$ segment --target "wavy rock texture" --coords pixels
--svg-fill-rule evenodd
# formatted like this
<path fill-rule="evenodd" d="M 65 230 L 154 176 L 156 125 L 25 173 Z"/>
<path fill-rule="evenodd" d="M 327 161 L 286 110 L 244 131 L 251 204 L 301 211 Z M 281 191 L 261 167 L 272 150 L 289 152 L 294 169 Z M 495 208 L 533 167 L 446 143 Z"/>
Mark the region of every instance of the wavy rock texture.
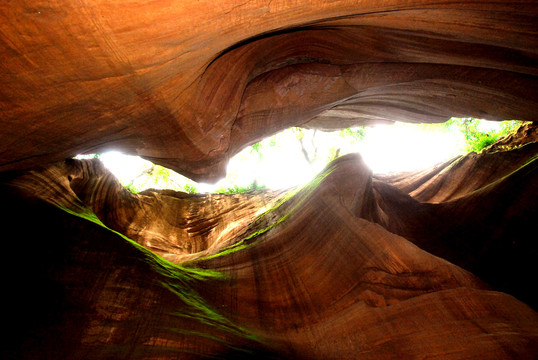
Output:
<path fill-rule="evenodd" d="M 64 179 L 67 172 L 68 185 L 64 182 L 64 191 L 75 193 L 76 197 L 58 205 L 77 210 L 73 206 L 79 200 L 110 228 L 126 235 L 156 253 L 170 259 L 186 261 L 192 253 L 200 256 L 202 252 L 215 251 L 229 244 L 230 240 L 244 233 L 246 226 L 265 209 L 270 207 L 282 195 L 284 191 L 250 192 L 246 194 L 226 195 L 215 194 L 195 195 L 172 191 L 159 191 L 147 190 L 138 195 L 132 194 L 120 184 L 114 176 L 98 160 L 86 161 L 69 160 L 46 171 L 53 176 L 58 176 L 58 172 L 64 172 L 60 176 Z"/>
<path fill-rule="evenodd" d="M 3 359 L 276 359 L 535 359 L 538 352 L 538 302 L 532 285 L 538 251 L 535 242 L 538 195 L 536 125 L 529 126 L 485 152 L 464 156 L 420 173 L 373 177 L 357 154 L 337 159 L 307 186 L 285 192 L 264 192 L 230 196 L 151 191 L 135 195 L 123 189 L 98 161 L 63 160 L 78 154 L 115 149 L 144 157 L 197 180 L 213 181 L 223 176 L 228 159 L 246 145 L 293 125 L 326 129 L 400 120 L 411 122 L 441 122 L 453 116 L 536 121 L 537 92 L 538 6 L 532 1 L 490 1 L 442 2 L 422 0 L 306 1 L 119 1 L 12 0 L 0 2 L 0 194 L 5 208 L 2 269 L 5 313 Z"/>
<path fill-rule="evenodd" d="M 535 121 L 537 104 L 537 26 L 538 8 L 533 1 L 471 1 L 463 2 L 411 1 L 243 1 L 149 1 L 85 1 L 74 4 L 64 0 L 24 2 L 14 1 L 0 3 L 0 72 L 1 170 L 28 169 L 86 152 L 93 153 L 113 148 L 148 158 L 197 180 L 215 180 L 223 176 L 228 158 L 247 145 L 287 127 L 299 125 L 329 128 L 392 120 L 439 122 L 454 116 L 472 116 L 497 120 L 512 119 Z"/>
<path fill-rule="evenodd" d="M 6 223 L 22 232 L 19 241 L 8 242 L 6 252 L 21 260 L 11 263 L 10 308 L 19 312 L 6 354 L 17 358 L 127 358 L 131 359 L 270 358 L 319 359 L 365 358 L 388 359 L 433 357 L 455 359 L 532 359 L 538 350 L 538 315 L 534 310 L 538 300 L 529 284 L 537 247 L 528 234 L 536 232 L 537 142 L 531 142 L 510 150 L 463 156 L 419 186 L 422 194 L 435 194 L 422 201 L 410 196 L 399 183 L 373 176 L 357 154 L 337 159 L 309 184 L 284 194 L 265 192 L 240 195 L 191 195 L 161 190 L 132 195 L 96 160 L 71 160 L 4 180 L 2 190 L 9 212 Z M 474 187 L 463 182 L 455 192 L 451 182 L 443 179 L 481 174 Z M 447 200 L 431 202 L 439 194 L 454 194 Z M 500 165 L 508 161 L 515 169 L 507 171 Z M 32 227 L 23 226 L 31 218 Z"/>

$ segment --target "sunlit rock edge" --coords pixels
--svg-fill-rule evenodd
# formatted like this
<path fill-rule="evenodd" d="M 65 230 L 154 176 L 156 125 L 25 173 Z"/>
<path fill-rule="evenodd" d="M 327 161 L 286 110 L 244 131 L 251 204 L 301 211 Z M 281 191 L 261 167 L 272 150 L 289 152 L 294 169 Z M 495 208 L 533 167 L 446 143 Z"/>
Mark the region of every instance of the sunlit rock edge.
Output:
<path fill-rule="evenodd" d="M 525 139 L 514 137 L 515 147 L 505 140 L 478 155 L 473 153 L 425 172 L 381 178 L 373 176 L 357 153 L 334 160 L 310 183 L 287 192 L 268 191 L 230 195 L 196 195 L 170 191 L 150 191 L 135 195 L 123 188 L 98 160 L 68 160 L 40 170 L 26 172 L 3 181 L 2 190 L 10 210 L 6 223 L 21 229 L 24 241 L 8 243 L 8 253 L 24 257 L 40 271 L 35 279 L 25 266 L 12 278 L 13 308 L 20 309 L 31 329 L 20 330 L 30 337 L 18 338 L 6 352 L 28 358 L 38 349 L 56 357 L 117 357 L 129 352 L 131 358 L 196 358 L 209 355 L 228 357 L 350 358 L 362 353 L 381 358 L 433 356 L 507 358 L 531 358 L 536 349 L 537 331 L 536 298 L 528 285 L 527 274 L 532 273 L 536 245 L 529 238 L 536 214 L 536 127 L 528 124 Z M 43 298 L 32 312 L 25 307 L 32 288 L 23 286 L 30 275 Z M 49 339 L 50 344 L 31 346 L 31 342 Z M 64 344 L 60 348 L 50 334 L 57 334 Z M 25 218 L 36 224 L 30 227 L 20 224 Z"/>

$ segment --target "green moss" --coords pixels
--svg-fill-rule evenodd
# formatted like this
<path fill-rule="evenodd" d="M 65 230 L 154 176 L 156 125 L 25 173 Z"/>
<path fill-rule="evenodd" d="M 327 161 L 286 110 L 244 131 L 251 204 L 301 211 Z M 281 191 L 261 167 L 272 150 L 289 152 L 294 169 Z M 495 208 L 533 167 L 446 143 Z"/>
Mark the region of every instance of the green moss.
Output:
<path fill-rule="evenodd" d="M 536 154 L 531 157 L 521 166 L 517 169 L 508 174 L 503 177 L 492 183 L 490 184 L 492 185 L 497 184 L 503 181 L 513 175 L 524 169 L 534 162 L 538 160 L 538 154 Z M 527 144 L 526 145 L 531 145 L 529 144 L 531 143 Z M 524 146 L 521 147 L 523 148 L 525 145 Z"/>
<path fill-rule="evenodd" d="M 188 310 L 179 312 L 172 313 L 172 315 L 180 318 L 184 318 L 196 320 L 202 323 L 218 329 L 227 333 L 230 333 L 239 337 L 243 337 L 253 341 L 260 341 L 260 338 L 250 333 L 246 330 L 236 325 L 228 319 L 211 308 L 200 295 L 189 286 L 180 280 L 171 282 L 169 281 L 161 282 L 161 285 L 168 289 L 184 302 L 188 306 Z"/>
<path fill-rule="evenodd" d="M 80 208 L 78 212 L 68 208 L 58 205 L 56 206 L 66 212 L 94 223 L 118 235 L 135 247 L 144 255 L 146 262 L 152 266 L 159 274 L 171 278 L 180 278 L 186 280 L 196 280 L 200 281 L 212 279 L 226 279 L 225 275 L 214 270 L 191 267 L 185 267 L 172 263 L 149 250 L 123 234 L 109 228 L 88 208 Z"/>
<path fill-rule="evenodd" d="M 518 168 L 506 175 L 492 182 L 481 188 L 474 191 L 473 193 L 478 193 L 482 192 L 499 185 L 510 178 L 511 177 L 524 170 L 534 162 L 538 160 L 538 154 L 536 154 L 531 157 L 522 165 Z M 535 143 L 529 143 L 524 145 L 520 148 L 524 148 L 525 146 L 529 146 Z"/>
<path fill-rule="evenodd" d="M 204 300 L 194 288 L 193 285 L 204 281 L 215 280 L 223 280 L 227 278 L 223 273 L 212 270 L 195 267 L 188 267 L 175 264 L 155 254 L 124 235 L 106 227 L 90 209 L 80 207 L 77 211 L 60 206 L 57 206 L 65 212 L 96 224 L 120 236 L 140 252 L 142 256 L 142 260 L 147 264 L 161 276 L 158 283 L 180 299 L 186 305 L 186 309 L 170 314 L 179 318 L 187 318 L 196 320 L 204 324 L 218 329 L 225 332 L 254 341 L 260 342 L 260 339 L 246 330 L 236 325 L 228 319 L 216 311 Z M 211 334 L 205 336 L 211 339 Z M 177 331 L 184 331 L 178 328 Z"/>
<path fill-rule="evenodd" d="M 302 186 L 291 190 L 280 199 L 275 205 L 258 216 L 254 221 L 252 227 L 255 228 L 265 221 L 270 222 L 266 220 L 270 215 L 278 212 L 285 213 L 278 217 L 276 221 L 272 221 L 269 225 L 257 230 L 238 242 L 223 249 L 217 253 L 204 257 L 193 260 L 188 263 L 194 263 L 228 255 L 245 249 L 257 243 L 255 239 L 288 219 L 310 196 L 313 191 L 318 187 L 321 182 L 335 170 L 335 166 L 329 165 L 321 173 L 308 183 Z M 291 207 L 287 211 L 286 207 Z"/>
<path fill-rule="evenodd" d="M 266 185 L 258 185 L 254 182 L 249 185 L 244 187 L 236 184 L 231 187 L 223 187 L 215 190 L 214 193 L 219 194 L 238 194 L 247 193 L 259 190 L 263 190 L 266 189 Z"/>

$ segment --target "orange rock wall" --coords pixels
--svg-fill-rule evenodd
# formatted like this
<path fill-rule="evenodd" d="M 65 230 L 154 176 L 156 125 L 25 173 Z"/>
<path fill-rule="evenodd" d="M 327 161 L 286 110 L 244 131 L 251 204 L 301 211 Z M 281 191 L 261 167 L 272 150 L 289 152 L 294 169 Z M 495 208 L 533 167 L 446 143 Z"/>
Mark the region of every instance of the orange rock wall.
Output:
<path fill-rule="evenodd" d="M 98 152 L 113 148 L 143 156 L 198 180 L 215 180 L 223 176 L 227 160 L 241 148 L 283 128 L 298 125 L 326 128 L 383 121 L 443 121 L 452 116 L 475 116 L 480 118 L 535 120 L 538 40 L 534 31 L 538 12 L 534 2 L 506 2 L 476 1 L 461 3 L 440 3 L 432 1 L 298 1 L 199 2 L 192 1 L 108 2 L 90 1 L 75 3 L 57 1 L 11 1 L 0 4 L 0 73 L 3 85 L 0 89 L 1 155 L 0 170 L 25 169 L 85 152 Z"/>
<path fill-rule="evenodd" d="M 357 154 L 334 160 L 313 182 L 286 194 L 206 195 L 197 196 L 167 191 L 130 194 L 94 160 L 71 161 L 2 181 L 0 188 L 7 209 L 6 225 L 18 231 L 18 236 L 5 244 L 8 303 L 8 308 L 19 315 L 5 325 L 10 329 L 8 346 L 3 349 L 8 358 L 61 358 L 200 359 L 209 356 L 226 359 L 247 358 L 343 359 L 416 359 L 428 356 L 453 359 L 532 359 L 538 348 L 537 298 L 530 284 L 536 247 L 530 234 L 535 233 L 537 166 L 535 141 L 516 149 L 464 157 L 443 172 L 447 178 L 478 174 L 474 171 L 487 161 L 490 171 L 481 171 L 482 184 L 473 189 L 463 186 L 457 198 L 434 203 L 418 201 L 386 180 L 374 177 Z M 508 174 L 494 169 L 508 157 L 520 164 Z M 185 224 L 194 216 L 206 234 L 191 232 Z M 444 194 L 453 183 L 430 181 L 428 185 Z M 271 204 L 272 208 L 255 217 L 254 211 Z M 221 207 L 243 197 L 240 206 Z M 227 231 L 229 225 L 240 224 L 237 231 Z"/>
<path fill-rule="evenodd" d="M 144 157 L 197 180 L 212 181 L 223 177 L 228 159 L 245 146 L 291 125 L 327 129 L 401 120 L 412 122 L 440 122 L 453 116 L 536 121 L 537 96 L 538 6 L 532 1 L 473 1 L 459 2 L 409 1 L 117 1 L 14 0 L 0 2 L 0 196 L 5 211 L 2 266 L 5 319 L 2 358 L 11 359 L 424 359 L 534 359 L 538 351 L 538 318 L 533 283 L 538 190 L 536 126 L 531 125 L 481 154 L 471 154 L 418 173 L 374 177 L 356 154 L 333 161 L 311 184 L 284 194 L 265 192 L 240 195 L 190 195 L 162 190 L 131 195 L 96 161 L 64 160 L 78 154 L 115 149 Z"/>

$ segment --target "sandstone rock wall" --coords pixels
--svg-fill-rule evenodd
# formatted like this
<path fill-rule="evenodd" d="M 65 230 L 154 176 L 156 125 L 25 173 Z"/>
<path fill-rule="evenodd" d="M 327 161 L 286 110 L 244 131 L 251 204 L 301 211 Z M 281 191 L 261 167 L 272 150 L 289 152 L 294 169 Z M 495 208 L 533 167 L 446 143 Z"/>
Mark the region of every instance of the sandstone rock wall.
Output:
<path fill-rule="evenodd" d="M 245 146 L 291 125 L 326 129 L 393 121 L 440 122 L 453 116 L 536 121 L 537 92 L 538 6 L 532 1 L 492 1 L 440 2 L 423 0 L 307 1 L 118 1 L 13 0 L 0 2 L 0 193 L 3 209 L 2 271 L 5 316 L 2 359 L 310 359 L 534 359 L 538 351 L 537 299 L 533 289 L 537 249 L 535 240 L 538 196 L 536 130 L 535 124 L 480 154 L 471 154 L 418 173 L 388 177 L 372 176 L 357 154 L 343 157 L 330 164 L 314 181 L 295 191 L 224 196 L 151 191 L 136 195 L 129 193 L 96 161 L 64 160 L 78 154 L 115 149 L 144 157 L 197 180 L 212 181 L 223 177 L 228 159 Z"/>
<path fill-rule="evenodd" d="M 0 4 L 0 42 L 2 86 L 0 90 L 1 156 L 0 171 L 28 168 L 59 161 L 80 153 L 117 149 L 142 156 L 197 180 L 216 180 L 224 175 L 227 160 L 243 147 L 282 129 L 298 125 L 328 128 L 393 120 L 439 122 L 454 116 L 472 116 L 497 120 L 512 119 L 535 121 L 538 104 L 536 79 L 538 41 L 536 36 L 537 6 L 531 1 L 476 1 L 441 3 L 434 1 L 284 1 L 191 1 L 171 2 L 87 1 L 75 4 L 62 0 L 46 1 L 11 1 Z"/>
<path fill-rule="evenodd" d="M 197 359 L 212 356 L 219 358 L 280 358 L 311 359 L 374 358 L 386 359 L 434 357 L 457 359 L 532 359 L 538 348 L 537 299 L 529 283 L 537 247 L 530 235 L 536 232 L 537 142 L 531 142 L 512 150 L 486 152 L 456 160 L 422 185 L 417 197 L 411 197 L 400 183 L 373 176 L 357 154 L 337 158 L 309 184 L 284 194 L 198 195 L 155 190 L 137 196 L 122 188 L 97 160 L 69 161 L 4 180 L 1 189 L 8 209 L 7 224 L 21 233 L 5 246 L 11 257 L 4 265 L 9 276 L 10 309 L 19 313 L 6 354 L 26 359 L 45 354 L 45 358 Z M 419 200 L 431 187 L 438 194 L 458 194 L 441 201 Z M 445 179 L 471 177 L 473 186 Z M 514 169 L 507 172 L 501 165 L 508 160 Z"/>

